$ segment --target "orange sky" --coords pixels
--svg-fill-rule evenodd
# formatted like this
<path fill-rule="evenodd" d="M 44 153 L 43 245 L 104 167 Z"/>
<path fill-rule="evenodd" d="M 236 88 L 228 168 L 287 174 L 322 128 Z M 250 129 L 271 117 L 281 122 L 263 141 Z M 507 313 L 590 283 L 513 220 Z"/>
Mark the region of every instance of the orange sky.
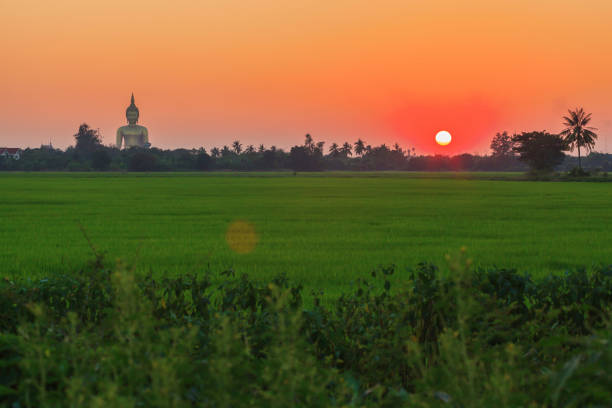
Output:
<path fill-rule="evenodd" d="M 353 1 L 186 0 L 162 1 L 0 0 L 0 146 L 37 146 L 51 139 L 56 146 L 67 147 L 81 121 L 101 130 L 106 145 L 114 142 L 116 128 L 125 124 L 125 111 L 132 91 L 153 145 L 164 148 L 221 146 L 239 138 L 244 144 L 263 142 L 285 148 L 302 142 L 305 132 L 328 143 L 361 138 L 372 144 L 397 142 L 423 153 L 487 152 L 489 142 L 495 131 L 560 130 L 560 118 L 566 109 L 579 105 L 592 112 L 601 136 L 595 150 L 612 152 L 612 4 L 609 0 L 415 1 Z M 438 129 L 450 130 L 455 140 L 446 148 L 437 148 L 431 142 Z"/>

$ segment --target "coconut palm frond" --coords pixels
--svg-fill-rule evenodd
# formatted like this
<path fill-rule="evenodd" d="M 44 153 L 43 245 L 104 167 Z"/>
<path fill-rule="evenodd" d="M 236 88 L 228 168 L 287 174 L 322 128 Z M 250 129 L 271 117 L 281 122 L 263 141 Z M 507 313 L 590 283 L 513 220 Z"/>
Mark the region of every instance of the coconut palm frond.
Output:
<path fill-rule="evenodd" d="M 574 118 L 566 116 L 563 116 L 564 122 L 563 124 L 566 126 L 572 126 L 575 122 Z"/>
<path fill-rule="evenodd" d="M 576 108 L 576 109 L 572 111 L 573 110 L 568 110 L 569 113 L 571 118 L 574 120 L 576 120 L 580 112 L 578 108 Z"/>
<path fill-rule="evenodd" d="M 597 138 L 597 134 L 591 130 L 589 129 L 583 129 L 583 138 L 587 139 L 585 138 L 595 139 Z"/>

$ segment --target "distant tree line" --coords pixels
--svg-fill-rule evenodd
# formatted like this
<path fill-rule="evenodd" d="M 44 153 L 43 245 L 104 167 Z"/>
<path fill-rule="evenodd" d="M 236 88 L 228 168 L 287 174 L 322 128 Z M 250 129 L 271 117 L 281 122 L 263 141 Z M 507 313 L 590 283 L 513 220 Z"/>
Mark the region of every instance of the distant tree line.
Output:
<path fill-rule="evenodd" d="M 414 149 L 404 149 L 399 144 L 372 146 L 360 139 L 352 143 L 346 142 L 341 145 L 333 142 L 327 149 L 324 141 L 316 141 L 307 133 L 303 144 L 294 146 L 288 151 L 275 147 L 244 145 L 238 140 L 229 145 L 211 148 L 163 150 L 156 148 L 145 149 L 135 148 L 121 150 L 111 146 L 104 146 L 98 131 L 83 123 L 75 135 L 75 144 L 64 151 L 47 146 L 24 150 L 20 161 L 0 157 L 0 170 L 47 171 L 210 171 L 214 170 L 255 171 L 285 170 L 304 171 L 344 170 L 359 171 L 393 170 L 412 171 L 524 171 L 528 169 L 538 172 L 557 170 L 570 170 L 577 165 L 582 173 L 582 161 L 589 168 L 612 172 L 612 155 L 592 152 L 584 159 L 581 155 L 581 149 L 591 151 L 597 137 L 589 126 L 590 116 L 581 109 L 577 109 L 564 118 L 566 129 L 558 135 L 542 131 L 526 132 L 510 135 L 506 132 L 497 133 L 493 138 L 490 145 L 492 153 L 488 155 L 459 154 L 454 156 L 432 155 L 417 155 Z M 578 159 L 564 153 L 578 147 Z"/>

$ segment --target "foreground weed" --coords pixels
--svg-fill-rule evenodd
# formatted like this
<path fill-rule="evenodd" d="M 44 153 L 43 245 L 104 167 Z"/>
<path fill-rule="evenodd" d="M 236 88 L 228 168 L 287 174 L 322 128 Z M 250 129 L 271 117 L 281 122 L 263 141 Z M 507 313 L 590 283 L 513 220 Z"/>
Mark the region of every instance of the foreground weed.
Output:
<path fill-rule="evenodd" d="M 600 268 L 590 273 L 578 270 L 536 281 L 513 270 L 474 270 L 464 250 L 448 258 L 448 273 L 440 273 L 434 265 L 420 264 L 410 274 L 410 279 L 392 289 L 394 266 L 381 267 L 355 283 L 353 291 L 342 295 L 329 307 L 315 296 L 313 307 L 304 310 L 300 285 L 292 285 L 284 274 L 264 283 L 228 271 L 215 278 L 186 276 L 156 280 L 150 276 L 138 277 L 121 263 L 110 269 L 101 258 L 78 273 L 29 283 L 0 281 L 1 328 L 0 339 L 0 405 L 19 407 L 182 407 L 205 406 L 215 407 L 440 406 L 574 406 L 605 405 L 610 402 L 612 382 L 607 369 L 612 363 L 609 311 L 612 304 L 612 268 Z"/>

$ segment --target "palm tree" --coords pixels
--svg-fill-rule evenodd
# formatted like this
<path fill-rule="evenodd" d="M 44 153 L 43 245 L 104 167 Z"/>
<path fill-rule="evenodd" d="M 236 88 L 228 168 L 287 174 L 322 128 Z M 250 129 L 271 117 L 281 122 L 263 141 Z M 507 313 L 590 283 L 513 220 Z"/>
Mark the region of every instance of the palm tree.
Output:
<path fill-rule="evenodd" d="M 354 146 L 354 150 L 357 155 L 362 156 L 366 149 L 365 144 L 365 142 L 359 138 L 355 143 Z"/>
<path fill-rule="evenodd" d="M 242 144 L 237 140 L 232 143 L 232 148 L 237 155 L 238 155 L 241 153 L 242 149 Z"/>
<path fill-rule="evenodd" d="M 352 156 L 352 146 L 350 143 L 346 142 L 342 145 L 341 152 L 345 157 Z"/>
<path fill-rule="evenodd" d="M 310 134 L 306 134 L 305 137 L 305 141 L 304 146 L 308 148 L 311 151 L 315 150 L 314 149 L 314 143 L 313 139 Z"/>
<path fill-rule="evenodd" d="M 220 156 L 220 152 L 219 148 L 215 147 L 214 146 L 211 150 L 211 153 L 214 158 L 215 156 L 215 158 Z"/>
<path fill-rule="evenodd" d="M 249 145 L 248 145 L 245 151 L 248 154 L 252 154 L 256 152 L 255 147 L 251 144 Z"/>
<path fill-rule="evenodd" d="M 329 149 L 329 153 L 331 157 L 337 157 L 339 153 L 339 147 L 337 143 L 332 143 L 332 144 Z"/>
<path fill-rule="evenodd" d="M 265 147 L 264 144 L 260 144 L 258 150 L 259 153 L 263 153 L 265 151 Z"/>
<path fill-rule="evenodd" d="M 323 150 L 325 142 L 324 141 L 320 141 L 316 143 L 316 148 L 313 150 L 317 152 L 317 154 L 323 154 Z"/>
<path fill-rule="evenodd" d="M 564 137 L 565 141 L 570 147 L 572 151 L 576 146 L 578 149 L 579 168 L 582 169 L 581 164 L 581 157 L 580 148 L 584 147 L 589 151 L 594 147 L 597 136 L 593 131 L 598 129 L 587 125 L 591 120 L 591 113 L 586 113 L 583 108 L 575 108 L 575 110 L 568 110 L 569 116 L 563 116 L 565 129 L 559 134 Z"/>

